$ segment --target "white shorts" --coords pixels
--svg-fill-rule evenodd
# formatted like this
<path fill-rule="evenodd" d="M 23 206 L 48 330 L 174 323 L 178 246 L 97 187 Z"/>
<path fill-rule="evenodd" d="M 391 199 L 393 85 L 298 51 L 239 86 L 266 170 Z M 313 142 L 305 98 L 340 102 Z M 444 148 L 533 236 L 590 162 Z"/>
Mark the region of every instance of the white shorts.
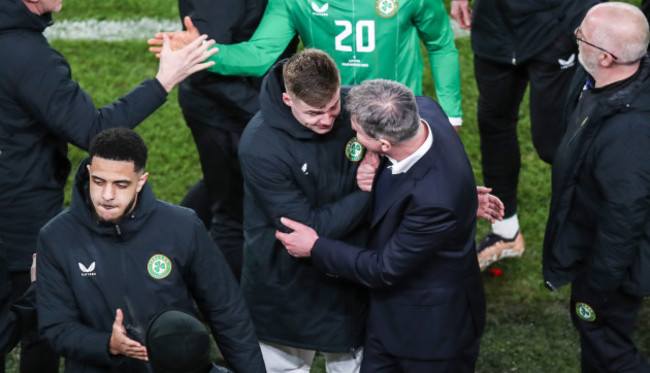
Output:
<path fill-rule="evenodd" d="M 270 373 L 290 373 L 309 372 L 317 351 L 298 348 L 265 342 L 260 342 L 261 349 L 267 372 Z M 325 360 L 326 370 L 329 373 L 358 373 L 360 368 L 364 349 L 360 348 L 352 352 L 339 353 L 321 352 Z"/>

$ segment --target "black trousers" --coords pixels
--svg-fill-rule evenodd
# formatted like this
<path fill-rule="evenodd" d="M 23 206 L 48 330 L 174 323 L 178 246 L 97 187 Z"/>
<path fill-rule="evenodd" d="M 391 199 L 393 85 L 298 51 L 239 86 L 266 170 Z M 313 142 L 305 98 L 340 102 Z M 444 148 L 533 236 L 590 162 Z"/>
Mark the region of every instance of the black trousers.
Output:
<path fill-rule="evenodd" d="M 208 206 L 212 215 L 209 230 L 213 239 L 224 255 L 237 280 L 241 277 L 243 242 L 243 179 L 240 168 L 237 155 L 239 140 L 245 124 L 240 126 L 240 130 L 228 130 L 196 121 L 186 115 L 185 119 L 192 132 L 199 155 L 204 179 L 198 183 L 204 183 L 205 187 L 199 184 L 192 188 L 184 200 L 184 206 L 192 208 L 200 215 L 205 216 L 204 207 Z"/>
<path fill-rule="evenodd" d="M 481 144 L 482 166 L 485 185 L 494 189 L 492 193 L 501 199 L 505 206 L 505 217 L 509 217 L 517 213 L 517 187 L 521 164 L 517 128 L 520 105 L 527 87 L 530 82 L 530 115 L 532 139 L 536 150 L 541 159 L 550 164 L 564 132 L 562 113 L 568 87 L 578 63 L 577 48 L 574 41 L 567 37 L 561 37 L 535 57 L 520 64 L 514 65 L 494 62 L 475 56 L 474 63 L 475 75 L 479 91 L 478 108 L 478 122 Z"/>
<path fill-rule="evenodd" d="M 650 367 L 642 354 L 636 347 L 632 337 L 637 316 L 642 305 L 642 298 L 634 297 L 624 293 L 618 289 L 610 292 L 604 293 L 590 288 L 581 277 L 573 281 L 570 305 L 571 318 L 580 335 L 581 351 L 581 364 L 583 373 L 611 373 L 615 372 L 642 373 L 650 373 Z"/>
<path fill-rule="evenodd" d="M 418 360 L 395 356 L 386 350 L 381 342 L 371 331 L 367 329 L 363 349 L 363 358 L 360 370 L 360 373 L 474 373 L 476 361 L 478 357 L 480 339 L 477 338 L 476 343 L 467 349 L 466 353 L 453 359 L 439 360 Z"/>
<path fill-rule="evenodd" d="M 57 373 L 59 370 L 59 358 L 46 341 L 39 339 L 38 334 L 37 325 L 28 330 L 21 340 L 20 369 L 20 373 Z M 9 274 L 12 285 L 12 289 L 11 300 L 14 301 L 24 294 L 31 283 L 29 272 L 13 272 Z M 4 355 L 0 364 L 0 372 L 5 373 Z"/>

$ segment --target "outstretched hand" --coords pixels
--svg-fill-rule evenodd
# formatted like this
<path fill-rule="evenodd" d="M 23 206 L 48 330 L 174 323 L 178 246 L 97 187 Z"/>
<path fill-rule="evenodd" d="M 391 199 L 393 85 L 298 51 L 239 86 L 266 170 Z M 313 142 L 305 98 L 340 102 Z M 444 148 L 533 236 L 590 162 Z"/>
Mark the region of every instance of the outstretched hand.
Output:
<path fill-rule="evenodd" d="M 472 10 L 469 6 L 469 0 L 451 0 L 451 10 L 450 12 L 452 16 L 457 22 L 462 29 L 469 30 L 471 29 Z"/>
<path fill-rule="evenodd" d="M 315 242 L 319 237 L 315 230 L 310 227 L 303 224 L 284 217 L 281 218 L 281 223 L 294 232 L 289 233 L 285 233 L 278 231 L 276 231 L 275 237 L 285 246 L 290 255 L 300 258 L 311 256 L 311 251 Z"/>
<path fill-rule="evenodd" d="M 150 52 L 156 53 L 156 57 L 160 58 L 163 44 L 163 36 L 166 35 L 170 41 L 170 47 L 172 51 L 176 51 L 185 47 L 195 40 L 200 36 L 200 31 L 194 26 L 190 17 L 186 16 L 184 19 L 185 31 L 171 32 L 160 32 L 155 34 L 154 38 L 148 39 L 147 42 L 151 47 L 149 49 Z"/>
<path fill-rule="evenodd" d="M 115 320 L 112 327 L 112 332 L 109 344 L 109 352 L 113 355 L 118 355 L 118 354 L 142 360 L 148 361 L 148 358 L 146 348 L 140 343 L 129 338 L 123 325 L 123 315 L 121 309 L 117 309 Z"/>
<path fill-rule="evenodd" d="M 163 43 L 158 73 L 156 77 L 160 82 L 167 92 L 170 92 L 176 85 L 195 72 L 202 70 L 214 65 L 214 61 L 204 62 L 203 61 L 217 52 L 217 48 L 208 49 L 216 42 L 212 40 L 202 43 L 207 39 L 207 35 L 201 35 L 185 47 L 177 51 L 172 51 L 170 45 L 170 41 L 167 35 L 163 35 Z"/>
<path fill-rule="evenodd" d="M 477 186 L 477 190 L 479 206 L 477 212 L 477 217 L 483 218 L 493 223 L 495 222 L 495 219 L 501 221 L 504 215 L 504 206 L 501 200 L 497 197 L 493 195 L 489 194 L 492 190 L 491 188 L 487 188 L 482 186 Z"/>

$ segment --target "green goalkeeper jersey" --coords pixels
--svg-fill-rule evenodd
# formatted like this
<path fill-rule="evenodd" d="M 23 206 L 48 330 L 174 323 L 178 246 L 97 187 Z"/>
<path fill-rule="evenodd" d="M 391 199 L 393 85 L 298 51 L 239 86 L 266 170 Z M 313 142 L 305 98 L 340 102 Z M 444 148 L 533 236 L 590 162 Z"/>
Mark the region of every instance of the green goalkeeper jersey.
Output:
<path fill-rule="evenodd" d="M 213 72 L 228 75 L 263 75 L 284 50 L 297 32 L 305 47 L 323 50 L 333 58 L 340 70 L 343 84 L 353 85 L 369 79 L 380 78 L 398 81 L 406 85 L 417 95 L 422 94 L 423 57 L 420 51 L 420 39 L 428 53 L 439 103 L 449 117 L 459 121 L 462 116 L 460 101 L 460 84 L 458 54 L 454 43 L 452 30 L 442 0 L 269 0 L 265 13 L 256 31 L 249 41 L 230 45 L 217 45 L 221 50 L 211 58 L 216 64 L 208 69 Z"/>

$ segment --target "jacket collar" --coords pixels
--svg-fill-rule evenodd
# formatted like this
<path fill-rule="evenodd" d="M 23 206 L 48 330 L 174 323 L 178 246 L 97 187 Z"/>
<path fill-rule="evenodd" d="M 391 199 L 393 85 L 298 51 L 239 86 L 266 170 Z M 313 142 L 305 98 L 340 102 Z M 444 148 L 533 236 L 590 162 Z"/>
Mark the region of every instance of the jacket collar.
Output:
<path fill-rule="evenodd" d="M 93 211 L 94 208 L 89 194 L 89 174 L 87 169 L 90 159 L 86 158 L 80 165 L 77 170 L 75 177 L 71 201 L 69 210 L 76 219 L 82 224 L 98 234 L 104 236 L 115 236 L 121 239 L 126 239 L 132 234 L 140 230 L 148 218 L 155 211 L 156 198 L 147 181 L 138 195 L 138 201 L 133 211 L 124 220 L 121 224 L 113 226 L 99 223 L 95 218 Z"/>
<path fill-rule="evenodd" d="M 648 54 L 641 59 L 640 66 L 636 73 L 623 81 L 614 83 L 600 89 L 607 90 L 608 88 L 612 91 L 604 97 L 603 103 L 608 106 L 614 108 L 628 108 L 632 107 L 633 103 L 638 96 L 639 90 L 643 88 L 646 84 L 646 81 L 650 75 L 650 58 Z M 644 107 L 648 102 L 644 100 Z"/>
<path fill-rule="evenodd" d="M 46 28 L 52 24 L 52 17 L 50 13 L 47 13 L 40 16 L 32 13 L 22 1 L 23 0 L 4 0 L 0 2 L 0 31 L 6 31 L 22 29 L 27 29 L 42 33 Z"/>
<path fill-rule="evenodd" d="M 394 203 L 402 198 L 407 194 L 412 191 L 419 181 L 431 170 L 436 167 L 436 160 L 434 155 L 435 141 L 429 150 L 405 173 L 400 176 L 404 179 L 392 190 L 390 195 L 380 197 L 388 199 L 387 203 L 382 203 L 379 210 L 373 211 L 372 215 L 371 228 L 373 228 L 383 217 Z M 386 167 L 388 160 L 384 157 L 378 168 L 373 184 L 373 193 L 376 193 L 377 180 L 382 170 Z M 375 204 L 374 208 L 379 207 Z"/>

